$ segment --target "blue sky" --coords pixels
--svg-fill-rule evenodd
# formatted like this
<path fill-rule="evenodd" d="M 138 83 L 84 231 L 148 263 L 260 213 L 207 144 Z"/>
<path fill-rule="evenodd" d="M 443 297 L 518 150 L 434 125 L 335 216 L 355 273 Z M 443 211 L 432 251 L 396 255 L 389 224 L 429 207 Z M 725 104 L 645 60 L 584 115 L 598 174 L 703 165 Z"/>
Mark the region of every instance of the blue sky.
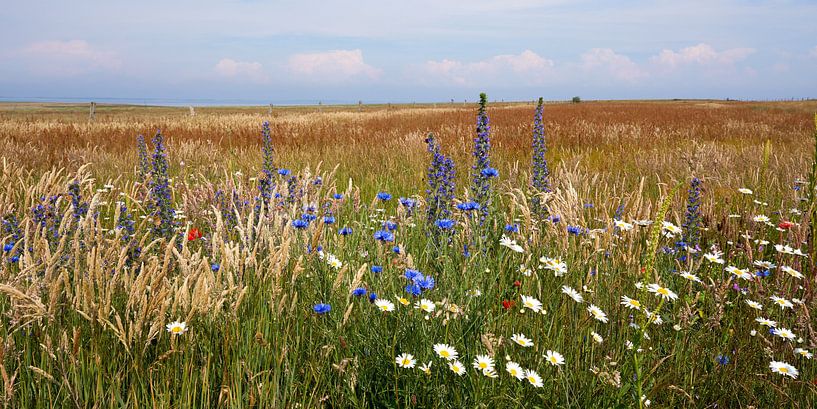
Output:
<path fill-rule="evenodd" d="M 353 1 L 151 1 L 26 1 L 5 5 L 0 22 L 0 97 L 79 97 L 205 99 L 235 99 L 269 101 L 421 101 L 474 100 L 479 91 L 487 91 L 491 99 L 524 100 L 537 98 L 564 99 L 578 94 L 584 98 L 720 98 L 765 99 L 817 97 L 817 1 L 647 1 L 479 0 Z"/>

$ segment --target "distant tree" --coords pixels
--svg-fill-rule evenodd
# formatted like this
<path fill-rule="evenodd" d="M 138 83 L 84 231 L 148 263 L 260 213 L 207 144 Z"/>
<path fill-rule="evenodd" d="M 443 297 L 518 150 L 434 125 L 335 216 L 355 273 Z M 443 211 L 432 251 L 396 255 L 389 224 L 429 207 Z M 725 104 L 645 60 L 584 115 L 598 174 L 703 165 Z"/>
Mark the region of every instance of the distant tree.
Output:
<path fill-rule="evenodd" d="M 581 98 L 578 96 L 574 96 L 571 101 L 573 102 L 571 103 L 579 103 L 581 102 Z"/>

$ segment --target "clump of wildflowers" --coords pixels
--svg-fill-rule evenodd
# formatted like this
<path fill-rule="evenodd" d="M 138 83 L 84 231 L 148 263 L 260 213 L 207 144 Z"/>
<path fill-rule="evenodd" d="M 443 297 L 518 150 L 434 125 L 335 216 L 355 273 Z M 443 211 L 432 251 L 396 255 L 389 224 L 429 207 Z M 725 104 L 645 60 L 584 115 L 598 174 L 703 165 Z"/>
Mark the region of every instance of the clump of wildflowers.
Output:
<path fill-rule="evenodd" d="M 690 183 L 690 187 L 688 193 L 688 200 L 685 213 L 685 221 L 683 224 L 684 231 L 682 241 L 688 246 L 694 248 L 699 247 L 700 243 L 701 215 L 700 207 L 701 203 L 701 180 L 695 177 L 693 177 Z"/>
<path fill-rule="evenodd" d="M 455 177 L 455 170 L 453 160 L 445 155 L 441 153 L 440 146 L 436 141 L 433 134 L 429 134 L 426 140 L 428 152 L 432 153 L 432 160 L 427 172 L 428 188 L 426 191 L 427 215 L 427 223 L 429 227 L 435 226 L 438 220 L 448 220 L 451 216 L 451 203 L 454 197 L 455 187 L 454 181 Z M 431 231 L 436 231 L 432 227 Z"/>
<path fill-rule="evenodd" d="M 535 191 L 532 200 L 532 206 L 534 213 L 540 216 L 544 216 L 546 210 L 542 200 L 541 193 L 550 192 L 549 173 L 547 162 L 545 157 L 546 151 L 545 131 L 543 123 L 543 98 L 540 97 L 538 103 L 535 113 L 534 122 L 532 148 L 533 146 L 532 167 L 532 185 Z"/>
<path fill-rule="evenodd" d="M 485 93 L 480 93 L 480 104 L 477 121 L 477 125 L 474 149 L 473 154 L 475 162 L 472 168 L 472 184 L 470 192 L 472 199 L 480 205 L 480 224 L 483 224 L 488 216 L 491 196 L 491 179 L 498 176 L 498 171 L 491 167 L 490 156 L 490 124 L 486 109 L 487 103 L 487 97 Z"/>
<path fill-rule="evenodd" d="M 164 140 L 161 130 L 157 132 L 153 139 L 154 149 L 151 177 L 149 185 L 149 199 L 148 208 L 154 218 L 154 225 L 152 231 L 155 236 L 163 237 L 168 239 L 172 237 L 175 232 L 176 225 L 174 220 L 175 212 L 172 202 L 172 196 L 168 173 L 168 163 L 165 151 Z"/>
<path fill-rule="evenodd" d="M 137 172 L 139 179 L 143 184 L 147 182 L 151 172 L 151 162 L 149 157 L 145 140 L 143 135 L 138 135 L 136 139 L 137 143 L 138 153 L 138 165 Z"/>

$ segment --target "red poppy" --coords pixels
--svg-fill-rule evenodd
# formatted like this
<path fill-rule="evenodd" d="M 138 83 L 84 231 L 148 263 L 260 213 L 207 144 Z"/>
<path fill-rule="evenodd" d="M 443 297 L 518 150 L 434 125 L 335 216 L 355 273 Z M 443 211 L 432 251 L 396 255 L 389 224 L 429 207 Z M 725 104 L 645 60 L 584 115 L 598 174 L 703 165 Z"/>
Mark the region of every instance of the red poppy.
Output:
<path fill-rule="evenodd" d="M 510 300 L 503 300 L 502 303 L 503 308 L 506 310 L 510 309 L 511 308 L 515 305 L 515 302 Z"/>
<path fill-rule="evenodd" d="M 193 241 L 202 237 L 203 236 L 200 230 L 194 227 L 188 232 L 188 236 L 187 237 L 188 241 Z"/>
<path fill-rule="evenodd" d="M 778 225 L 779 228 L 782 229 L 787 230 L 793 227 L 794 225 L 795 224 L 789 221 L 781 221 Z"/>
<path fill-rule="evenodd" d="M 514 280 L 513 286 L 518 288 L 521 287 L 521 281 L 517 280 L 515 282 Z"/>

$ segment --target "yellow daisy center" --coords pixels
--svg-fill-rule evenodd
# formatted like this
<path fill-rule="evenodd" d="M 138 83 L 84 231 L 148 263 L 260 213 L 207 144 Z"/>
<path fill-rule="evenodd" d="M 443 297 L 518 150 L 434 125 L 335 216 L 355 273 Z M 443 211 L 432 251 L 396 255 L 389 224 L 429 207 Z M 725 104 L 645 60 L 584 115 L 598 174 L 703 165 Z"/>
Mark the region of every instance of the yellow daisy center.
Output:
<path fill-rule="evenodd" d="M 783 373 L 787 373 L 788 371 L 788 369 L 784 367 L 780 367 L 779 370 L 779 371 Z"/>

